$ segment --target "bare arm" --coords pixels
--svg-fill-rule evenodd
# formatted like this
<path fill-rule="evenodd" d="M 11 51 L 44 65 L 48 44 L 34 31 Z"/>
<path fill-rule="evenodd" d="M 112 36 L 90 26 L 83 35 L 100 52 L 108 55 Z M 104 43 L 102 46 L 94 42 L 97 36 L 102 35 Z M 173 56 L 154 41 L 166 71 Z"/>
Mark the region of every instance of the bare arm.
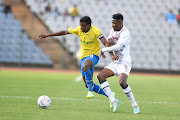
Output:
<path fill-rule="evenodd" d="M 101 40 L 101 41 L 106 48 L 108 45 L 108 44 L 105 38 L 103 37 L 99 39 Z M 101 50 L 101 55 L 99 56 L 102 56 L 103 58 L 107 58 L 106 57 L 102 51 Z"/>
<path fill-rule="evenodd" d="M 114 51 L 118 51 L 125 45 L 121 43 L 114 45 L 110 47 L 106 47 L 102 49 L 102 52 L 107 52 Z"/>
<path fill-rule="evenodd" d="M 105 47 L 108 47 L 111 46 L 112 43 L 111 43 L 112 41 L 110 41 L 110 43 L 109 43 L 109 39 L 108 39 L 108 43 L 104 37 L 100 39 L 101 41 L 104 44 Z M 111 57 L 114 56 L 113 52 L 109 52 L 110 55 L 111 55 Z M 104 53 L 101 51 L 101 54 L 105 58 L 105 56 Z M 112 39 L 111 40 L 112 40 Z"/>
<path fill-rule="evenodd" d="M 108 47 L 108 43 L 104 37 L 103 37 L 99 39 L 101 40 L 101 41 L 105 47 Z"/>
<path fill-rule="evenodd" d="M 122 31 L 121 36 L 118 41 L 117 44 L 114 45 L 110 47 L 106 47 L 102 49 L 102 52 L 107 52 L 114 51 L 118 51 L 124 47 L 125 43 L 127 43 L 129 39 L 130 33 L 128 32 L 123 32 Z"/>
<path fill-rule="evenodd" d="M 113 40 L 111 39 L 113 38 L 109 38 L 108 41 L 108 47 L 115 45 L 114 44 Z M 112 51 L 108 53 L 112 56 L 110 57 L 114 56 L 113 52 Z"/>
<path fill-rule="evenodd" d="M 45 38 L 51 36 L 60 36 L 68 34 L 71 34 L 67 31 L 69 30 L 63 30 L 65 31 L 61 31 L 49 34 L 43 34 L 38 36 L 37 38 L 40 39 Z"/>

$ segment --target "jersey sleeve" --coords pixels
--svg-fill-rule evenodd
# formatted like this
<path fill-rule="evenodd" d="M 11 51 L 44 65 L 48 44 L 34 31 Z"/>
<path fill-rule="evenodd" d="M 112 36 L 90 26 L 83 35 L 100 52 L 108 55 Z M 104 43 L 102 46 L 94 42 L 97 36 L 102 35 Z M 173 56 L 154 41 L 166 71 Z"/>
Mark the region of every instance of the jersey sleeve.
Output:
<path fill-rule="evenodd" d="M 114 51 L 118 51 L 123 48 L 126 43 L 127 42 L 128 42 L 130 35 L 131 34 L 127 31 L 122 31 L 121 35 L 120 33 L 120 38 L 118 40 L 117 44 L 113 45 L 114 46 L 102 48 L 102 52 L 107 52 Z"/>
<path fill-rule="evenodd" d="M 72 27 L 68 29 L 68 32 L 71 34 L 77 34 L 78 36 L 80 26 L 75 27 L 77 28 L 72 28 Z"/>
<path fill-rule="evenodd" d="M 100 30 L 98 29 L 97 28 L 96 35 L 99 40 L 104 37 L 104 36 Z"/>
<path fill-rule="evenodd" d="M 107 39 L 108 40 L 110 38 L 112 38 L 112 35 L 114 31 L 115 30 L 111 29 L 110 33 Z"/>

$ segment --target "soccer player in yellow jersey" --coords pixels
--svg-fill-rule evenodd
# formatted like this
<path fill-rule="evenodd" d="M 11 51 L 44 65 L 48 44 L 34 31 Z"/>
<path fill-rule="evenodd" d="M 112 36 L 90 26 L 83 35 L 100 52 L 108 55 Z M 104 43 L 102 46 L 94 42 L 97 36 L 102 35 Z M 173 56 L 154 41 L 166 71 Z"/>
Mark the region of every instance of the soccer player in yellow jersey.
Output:
<path fill-rule="evenodd" d="M 51 36 L 60 36 L 70 34 L 75 34 L 79 36 L 81 45 L 81 71 L 83 79 L 85 83 L 85 85 L 88 89 L 88 93 L 86 97 L 88 99 L 92 99 L 94 98 L 93 91 L 100 94 L 106 95 L 103 90 L 100 86 L 94 83 L 93 84 L 92 78 L 94 70 L 94 66 L 98 63 L 99 59 L 99 57 L 100 45 L 99 40 L 105 45 L 103 46 L 108 46 L 107 42 L 100 30 L 96 27 L 91 25 L 91 21 L 90 17 L 86 16 L 85 16 L 80 19 L 80 25 L 73 29 L 74 28 L 69 28 L 68 30 L 60 31 L 55 33 L 42 35 L 41 35 L 37 37 L 41 39 L 44 38 Z"/>

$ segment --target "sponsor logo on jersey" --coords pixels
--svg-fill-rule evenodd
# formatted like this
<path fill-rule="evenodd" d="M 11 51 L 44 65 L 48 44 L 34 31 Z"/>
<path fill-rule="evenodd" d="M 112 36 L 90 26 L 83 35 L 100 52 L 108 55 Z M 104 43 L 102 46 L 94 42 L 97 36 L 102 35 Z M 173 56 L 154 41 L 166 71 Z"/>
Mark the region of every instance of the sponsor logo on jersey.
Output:
<path fill-rule="evenodd" d="M 85 44 L 92 44 L 94 42 L 92 41 L 87 41 L 87 42 L 82 40 L 81 38 L 80 40 L 81 42 Z"/>

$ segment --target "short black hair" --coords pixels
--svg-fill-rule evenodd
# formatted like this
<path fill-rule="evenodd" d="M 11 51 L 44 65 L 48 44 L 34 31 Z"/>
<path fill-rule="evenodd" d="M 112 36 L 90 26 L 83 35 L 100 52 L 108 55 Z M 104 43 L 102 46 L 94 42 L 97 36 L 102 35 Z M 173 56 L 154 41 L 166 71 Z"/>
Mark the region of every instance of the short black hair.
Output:
<path fill-rule="evenodd" d="M 122 20 L 123 22 L 123 15 L 119 13 L 115 14 L 111 17 L 115 20 Z"/>
<path fill-rule="evenodd" d="M 80 21 L 81 22 L 85 22 L 87 26 L 88 25 L 91 24 L 91 18 L 89 16 L 85 16 L 81 18 Z"/>

